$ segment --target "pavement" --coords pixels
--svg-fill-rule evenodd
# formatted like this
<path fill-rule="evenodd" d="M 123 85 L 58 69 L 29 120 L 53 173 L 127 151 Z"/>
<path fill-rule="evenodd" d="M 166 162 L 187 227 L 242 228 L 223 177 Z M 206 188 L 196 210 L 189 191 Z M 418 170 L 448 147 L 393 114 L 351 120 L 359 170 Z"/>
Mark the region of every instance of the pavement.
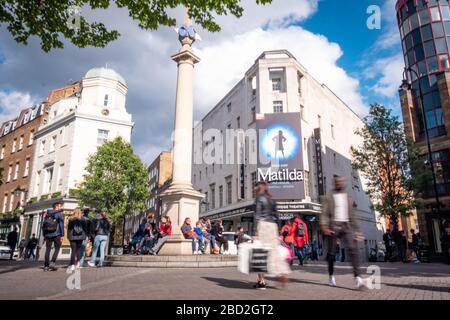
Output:
<path fill-rule="evenodd" d="M 337 287 L 328 287 L 327 265 L 323 262 L 310 263 L 302 267 L 295 266 L 289 277 L 291 282 L 283 289 L 275 279 L 269 278 L 267 291 L 260 291 L 252 288 L 256 275 L 241 274 L 234 268 L 165 269 L 161 268 L 130 268 L 124 267 L 84 268 L 78 273 L 80 289 L 76 289 L 75 275 L 66 274 L 66 261 L 56 263 L 61 267 L 55 272 L 43 272 L 41 262 L 19 261 L 0 261 L 0 300 L 11 299 L 40 300 L 71 300 L 75 299 L 88 300 L 124 300 L 128 299 L 161 300 L 264 300 L 384 300 L 450 300 L 450 265 L 440 264 L 374 263 L 380 268 L 381 282 L 379 289 L 359 291 L 355 289 L 351 266 L 346 263 L 337 263 L 335 272 Z M 362 265 L 363 277 L 368 278 L 369 274 L 365 273 L 369 264 Z M 67 282 L 72 289 L 68 289 Z"/>

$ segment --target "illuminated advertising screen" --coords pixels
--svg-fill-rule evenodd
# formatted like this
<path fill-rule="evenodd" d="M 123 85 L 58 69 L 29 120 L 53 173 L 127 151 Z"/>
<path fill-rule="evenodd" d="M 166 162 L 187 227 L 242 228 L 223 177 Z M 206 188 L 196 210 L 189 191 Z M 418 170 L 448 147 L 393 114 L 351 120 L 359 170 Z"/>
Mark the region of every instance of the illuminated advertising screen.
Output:
<path fill-rule="evenodd" d="M 258 142 L 258 181 L 268 181 L 272 195 L 275 200 L 285 200 L 304 199 L 304 182 L 303 151 L 301 133 L 301 122 L 300 113 L 277 113 L 273 114 L 257 114 L 257 120 Z"/>

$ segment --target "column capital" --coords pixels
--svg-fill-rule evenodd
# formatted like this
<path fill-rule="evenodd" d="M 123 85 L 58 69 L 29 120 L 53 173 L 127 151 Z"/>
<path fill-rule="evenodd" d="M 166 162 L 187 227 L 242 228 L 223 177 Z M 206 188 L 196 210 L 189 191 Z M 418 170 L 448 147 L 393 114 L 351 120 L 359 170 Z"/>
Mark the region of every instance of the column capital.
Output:
<path fill-rule="evenodd" d="M 191 48 L 185 48 L 185 46 L 183 46 L 182 50 L 178 53 L 171 56 L 172 60 L 173 60 L 179 64 L 187 62 L 188 63 L 195 64 L 200 62 L 201 60 L 198 56 L 193 53 Z"/>

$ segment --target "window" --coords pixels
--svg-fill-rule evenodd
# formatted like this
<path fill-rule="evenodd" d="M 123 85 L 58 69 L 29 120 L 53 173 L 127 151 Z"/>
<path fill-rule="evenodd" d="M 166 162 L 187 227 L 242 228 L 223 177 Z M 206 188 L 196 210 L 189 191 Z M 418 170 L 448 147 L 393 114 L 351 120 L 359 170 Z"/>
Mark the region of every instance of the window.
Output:
<path fill-rule="evenodd" d="M 434 38 L 444 37 L 445 36 L 443 26 L 444 25 L 440 22 L 436 23 L 433 23 L 432 26 L 433 34 Z"/>
<path fill-rule="evenodd" d="M 237 128 L 239 129 L 241 126 L 240 117 L 237 117 Z"/>
<path fill-rule="evenodd" d="M 37 196 L 39 194 L 40 190 L 41 171 L 37 171 L 35 185 L 34 196 Z"/>
<path fill-rule="evenodd" d="M 331 133 L 332 139 L 335 139 L 334 125 L 332 123 L 331 125 Z"/>
<path fill-rule="evenodd" d="M 204 202 L 205 200 L 206 208 L 204 209 L 209 210 L 209 203 L 208 192 L 205 192 L 205 197 Z"/>
<path fill-rule="evenodd" d="M 430 23 L 430 18 L 428 13 L 428 9 L 426 9 L 419 12 L 420 24 L 422 26 L 427 24 Z"/>
<path fill-rule="evenodd" d="M 413 30 L 418 27 L 419 27 L 419 18 L 418 14 L 413 14 L 410 18 L 411 30 Z"/>
<path fill-rule="evenodd" d="M 17 139 L 16 138 L 13 140 L 12 151 L 11 153 L 14 153 L 16 150 Z"/>
<path fill-rule="evenodd" d="M 439 57 L 440 63 L 442 67 L 442 68 L 446 69 L 450 68 L 449 59 L 448 55 L 440 55 Z"/>
<path fill-rule="evenodd" d="M 317 116 L 318 122 L 318 128 L 321 129 L 322 129 L 322 125 L 321 116 L 319 115 Z"/>
<path fill-rule="evenodd" d="M 302 105 L 300 105 L 300 111 L 301 119 L 304 120 L 305 120 L 305 107 Z"/>
<path fill-rule="evenodd" d="M 428 58 L 427 61 L 428 69 L 429 73 L 431 73 L 439 71 L 437 60 L 437 58 L 435 57 L 430 57 L 432 58 Z"/>
<path fill-rule="evenodd" d="M 64 168 L 64 163 L 59 165 L 58 174 L 58 190 L 61 190 L 61 188 L 63 184 Z"/>
<path fill-rule="evenodd" d="M 436 181 L 438 185 L 438 194 L 446 194 L 450 192 L 450 161 L 449 150 L 441 150 L 443 151 L 433 152 L 432 155 L 433 163 L 435 170 L 436 177 Z"/>
<path fill-rule="evenodd" d="M 14 193 L 11 193 L 10 198 L 9 206 L 9 210 L 7 211 L 11 212 L 13 211 L 14 199 Z"/>
<path fill-rule="evenodd" d="M 0 156 L 0 160 L 3 160 L 4 158 L 5 151 L 6 145 L 3 145 L 1 149 Z"/>
<path fill-rule="evenodd" d="M 53 176 L 53 167 L 50 167 L 46 169 L 46 175 L 44 189 L 44 193 L 48 193 L 49 194 L 51 193 L 51 189 Z"/>
<path fill-rule="evenodd" d="M 26 161 L 24 175 L 24 177 L 27 177 L 29 173 L 30 158 L 27 158 Z"/>
<path fill-rule="evenodd" d="M 421 28 L 422 36 L 423 41 L 426 41 L 432 39 L 433 36 L 432 35 L 431 26 L 429 25 L 427 25 Z"/>
<path fill-rule="evenodd" d="M 310 197 L 311 195 L 310 190 L 309 175 L 309 171 L 304 171 L 304 181 L 305 195 L 306 197 Z"/>
<path fill-rule="evenodd" d="M 5 213 L 6 211 L 7 202 L 8 198 L 8 194 L 5 194 L 4 197 L 2 209 L 2 213 Z"/>
<path fill-rule="evenodd" d="M 10 182 L 11 181 L 12 171 L 12 165 L 9 165 L 7 178 L 7 182 Z"/>
<path fill-rule="evenodd" d="M 228 177 L 226 183 L 227 191 L 226 197 L 227 195 L 227 203 L 228 205 L 232 203 L 232 177 Z"/>
<path fill-rule="evenodd" d="M 199 178 L 200 182 L 202 178 L 202 173 L 203 172 L 199 171 Z"/>
<path fill-rule="evenodd" d="M 450 20 L 450 8 L 446 5 L 442 6 L 441 7 L 442 19 L 445 20 Z"/>
<path fill-rule="evenodd" d="M 252 118 L 252 122 L 256 121 L 256 108 L 254 105 L 251 109 Z"/>
<path fill-rule="evenodd" d="M 231 102 L 227 104 L 227 108 L 228 112 L 231 112 Z"/>
<path fill-rule="evenodd" d="M 104 107 L 107 107 L 108 105 L 109 95 L 107 94 L 105 94 L 104 99 L 104 104 L 103 102 Z"/>
<path fill-rule="evenodd" d="M 43 156 L 45 151 L 45 140 L 42 140 L 40 145 L 39 152 L 39 156 Z"/>
<path fill-rule="evenodd" d="M 28 145 L 32 145 L 33 144 L 34 136 L 34 131 L 33 129 L 30 133 L 28 144 Z"/>
<path fill-rule="evenodd" d="M 221 186 L 223 185 L 219 186 L 219 206 L 220 208 L 223 207 L 223 186 Z"/>
<path fill-rule="evenodd" d="M 432 7 L 431 9 L 430 7 L 431 18 L 433 22 L 437 21 L 441 21 L 441 16 L 439 11 L 439 7 Z"/>
<path fill-rule="evenodd" d="M 298 92 L 301 97 L 302 95 L 302 82 L 303 74 L 302 76 L 299 72 L 297 76 L 298 80 Z"/>
<path fill-rule="evenodd" d="M 21 135 L 19 139 L 19 150 L 22 150 L 23 149 L 24 135 Z"/>
<path fill-rule="evenodd" d="M 106 142 L 108 139 L 108 137 L 109 131 L 100 129 L 98 131 L 97 143 L 100 144 L 102 144 Z"/>
<path fill-rule="evenodd" d="M 436 49 L 438 54 L 447 53 L 447 47 L 446 40 L 445 38 L 435 39 L 436 47 Z"/>
<path fill-rule="evenodd" d="M 20 164 L 21 163 L 17 162 L 15 168 L 15 170 L 13 180 L 17 180 L 19 172 Z"/>
<path fill-rule="evenodd" d="M 251 174 L 251 178 L 252 184 L 251 182 L 252 190 L 252 197 L 255 198 L 256 198 L 255 188 L 257 181 L 257 174 L 258 173 L 254 172 Z"/>
<path fill-rule="evenodd" d="M 210 186 L 210 194 L 211 192 L 210 198 L 210 202 L 211 206 L 210 209 L 215 209 L 215 186 L 214 184 Z"/>
<path fill-rule="evenodd" d="M 55 151 L 56 143 L 57 136 L 55 135 L 56 136 L 52 136 L 50 145 L 49 152 L 51 152 Z"/>
<path fill-rule="evenodd" d="M 274 101 L 273 104 L 273 112 L 276 113 L 283 113 L 283 102 L 281 101 Z"/>
<path fill-rule="evenodd" d="M 427 41 L 429 42 L 425 42 L 424 45 L 425 54 L 427 57 L 436 55 L 435 54 L 435 50 L 434 43 L 433 41 Z"/>
<path fill-rule="evenodd" d="M 281 79 L 279 78 L 275 78 L 273 79 L 272 80 L 272 90 L 275 91 L 281 91 Z"/>

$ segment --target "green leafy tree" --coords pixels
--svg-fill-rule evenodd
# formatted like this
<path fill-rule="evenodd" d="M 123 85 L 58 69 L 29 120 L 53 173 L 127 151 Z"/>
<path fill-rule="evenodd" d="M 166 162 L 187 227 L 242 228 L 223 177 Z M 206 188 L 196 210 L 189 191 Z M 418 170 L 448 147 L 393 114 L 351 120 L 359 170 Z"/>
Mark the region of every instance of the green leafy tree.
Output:
<path fill-rule="evenodd" d="M 372 104 L 369 114 L 364 120 L 364 127 L 355 132 L 364 139 L 362 143 L 358 148 L 351 148 L 353 168 L 360 171 L 367 180 L 367 191 L 373 203 L 373 208 L 383 216 L 389 218 L 396 229 L 399 216 L 410 216 L 413 209 L 420 205 L 417 199 L 421 192 L 427 188 L 431 179 L 431 173 L 424 160 L 420 155 L 418 149 L 414 147 L 413 143 L 407 139 L 402 124 L 396 116 L 392 115 L 390 110 L 379 104 Z"/>
<path fill-rule="evenodd" d="M 126 213 L 134 211 L 143 211 L 147 209 L 147 201 L 149 197 L 147 171 L 140 158 L 133 153 L 132 146 L 119 137 L 107 142 L 98 148 L 97 152 L 89 157 L 86 169 L 87 173 L 84 177 L 79 193 L 79 198 L 82 205 L 86 205 L 99 210 L 103 210 L 107 212 L 115 223 L 120 222 Z"/>
<path fill-rule="evenodd" d="M 5 23 L 9 32 L 18 43 L 27 44 L 29 36 L 37 36 L 41 41 L 41 48 L 47 52 L 54 48 L 63 48 L 64 45 L 60 38 L 61 35 L 78 47 L 82 48 L 88 46 L 103 47 L 120 36 L 119 32 L 115 30 L 108 30 L 102 22 L 88 22 L 81 12 L 78 16 L 73 9 L 77 7 L 96 9 L 108 9 L 113 2 L 120 8 L 127 8 L 130 17 L 138 22 L 140 28 L 147 30 L 156 29 L 160 26 L 175 26 L 176 20 L 166 12 L 180 5 L 189 6 L 189 15 L 196 23 L 209 31 L 214 32 L 220 31 L 220 27 L 215 21 L 214 15 L 226 15 L 231 14 L 237 17 L 242 17 L 243 9 L 240 4 L 241 0 L 110 0 L 0 0 L 0 26 Z M 259 4 L 270 4 L 272 0 L 255 0 Z"/>

